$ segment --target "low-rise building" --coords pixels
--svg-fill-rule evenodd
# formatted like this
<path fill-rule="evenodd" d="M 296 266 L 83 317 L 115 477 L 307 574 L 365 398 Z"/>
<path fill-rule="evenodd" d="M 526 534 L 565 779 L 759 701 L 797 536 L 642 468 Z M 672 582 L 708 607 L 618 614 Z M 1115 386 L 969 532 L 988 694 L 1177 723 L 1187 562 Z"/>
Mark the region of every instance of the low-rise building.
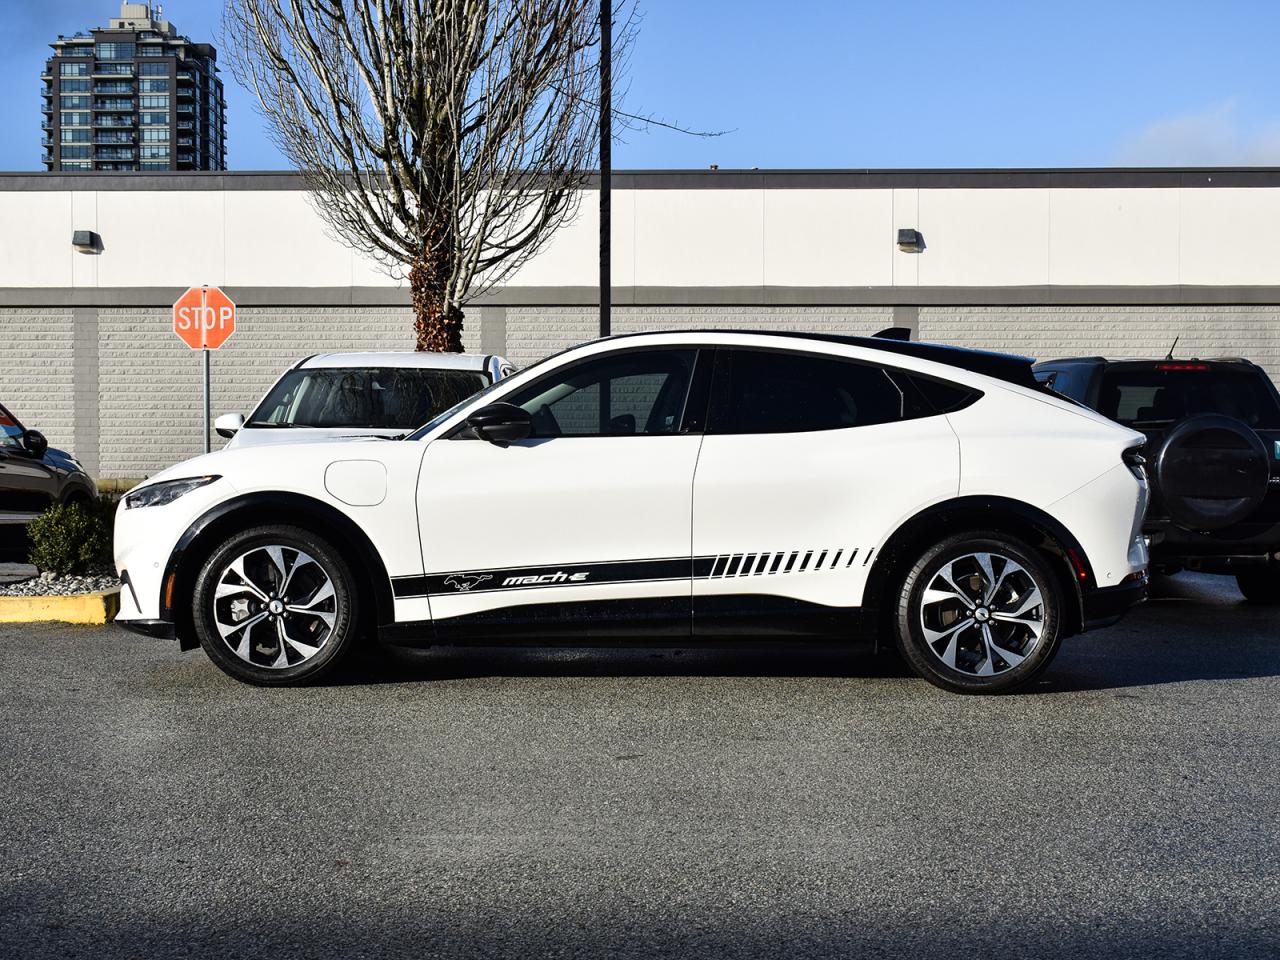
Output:
<path fill-rule="evenodd" d="M 663 171 L 616 173 L 613 200 L 613 332 L 692 327 L 775 328 L 863 333 L 904 325 L 922 339 L 1049 357 L 1083 354 L 1164 356 L 1178 337 L 1177 356 L 1246 355 L 1280 377 L 1280 169 L 1151 169 L 1145 170 L 839 171 Z M 248 410 L 286 365 L 303 355 L 334 350 L 413 348 L 407 284 L 338 241 L 313 209 L 302 178 L 290 173 L 116 174 L 0 174 L 0 401 L 75 453 L 98 478 L 139 477 L 201 451 L 200 359 L 171 332 L 170 305 L 188 285 L 219 285 L 240 308 L 237 332 L 213 358 L 214 413 Z M 598 333 L 596 193 L 587 190 L 576 219 L 502 287 L 466 309 L 466 349 L 504 355 L 521 365 Z M 75 232 L 93 234 L 90 246 L 73 246 Z"/>

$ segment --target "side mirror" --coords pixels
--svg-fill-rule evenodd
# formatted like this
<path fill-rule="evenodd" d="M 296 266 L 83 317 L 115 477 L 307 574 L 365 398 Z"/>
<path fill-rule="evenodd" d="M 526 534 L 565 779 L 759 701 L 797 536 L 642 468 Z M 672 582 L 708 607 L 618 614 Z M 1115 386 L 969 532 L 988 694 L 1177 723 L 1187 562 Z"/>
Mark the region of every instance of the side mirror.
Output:
<path fill-rule="evenodd" d="M 23 444 L 28 453 L 34 458 L 39 459 L 44 457 L 48 449 L 48 442 L 45 436 L 40 432 L 33 430 L 27 430 L 23 437 Z"/>
<path fill-rule="evenodd" d="M 244 415 L 237 413 L 229 413 L 220 416 L 214 420 L 214 430 L 220 437 L 231 438 L 242 428 L 245 422 Z"/>
<path fill-rule="evenodd" d="M 489 442 L 504 446 L 512 442 L 527 438 L 532 432 L 532 417 L 528 412 L 512 404 L 498 402 L 483 406 L 469 416 L 466 422 L 468 426 L 476 436 Z"/>

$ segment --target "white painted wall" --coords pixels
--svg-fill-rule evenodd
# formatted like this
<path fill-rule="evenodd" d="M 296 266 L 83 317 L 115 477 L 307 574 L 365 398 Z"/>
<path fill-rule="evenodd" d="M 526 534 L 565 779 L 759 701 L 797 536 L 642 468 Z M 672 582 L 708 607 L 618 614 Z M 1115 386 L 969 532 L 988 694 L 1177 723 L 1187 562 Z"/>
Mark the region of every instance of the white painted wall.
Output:
<path fill-rule="evenodd" d="M 622 190 L 614 191 L 614 283 L 619 286 L 786 286 L 1269 285 L 1280 284 L 1280 188 L 1209 188 Z M 394 285 L 398 282 L 372 262 L 334 240 L 301 191 L 0 191 L 0 287 L 156 287 L 206 283 L 239 287 L 329 287 Z M 522 287 L 591 286 L 596 282 L 597 202 L 592 192 L 585 196 L 577 218 L 509 282 Z M 69 243 L 73 229 L 94 230 L 103 238 L 104 250 L 95 256 L 77 253 Z M 902 226 L 922 230 L 927 248 L 919 255 L 896 250 L 896 230 Z"/>

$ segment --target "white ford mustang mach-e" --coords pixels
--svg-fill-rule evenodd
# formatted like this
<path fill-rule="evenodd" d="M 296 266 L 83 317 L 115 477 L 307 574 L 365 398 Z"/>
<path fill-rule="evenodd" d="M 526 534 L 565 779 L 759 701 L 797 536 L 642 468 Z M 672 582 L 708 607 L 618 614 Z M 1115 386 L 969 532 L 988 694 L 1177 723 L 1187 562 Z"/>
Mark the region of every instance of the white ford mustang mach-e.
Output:
<path fill-rule="evenodd" d="M 993 692 L 1023 684 L 1049 664 L 1064 636 L 1113 621 L 1145 595 L 1147 554 L 1140 530 L 1148 492 L 1135 433 L 1039 388 L 1026 358 L 873 338 L 715 331 L 631 335 L 585 344 L 543 361 L 446 411 L 405 439 L 314 442 L 224 450 L 176 465 L 128 493 L 116 517 L 116 559 L 124 586 L 119 624 L 204 650 L 220 668 L 243 681 L 271 685 L 313 681 L 331 671 L 364 636 L 402 645 L 499 642 L 530 638 L 686 642 L 718 637 L 852 638 L 890 631 L 913 669 L 951 691 Z"/>

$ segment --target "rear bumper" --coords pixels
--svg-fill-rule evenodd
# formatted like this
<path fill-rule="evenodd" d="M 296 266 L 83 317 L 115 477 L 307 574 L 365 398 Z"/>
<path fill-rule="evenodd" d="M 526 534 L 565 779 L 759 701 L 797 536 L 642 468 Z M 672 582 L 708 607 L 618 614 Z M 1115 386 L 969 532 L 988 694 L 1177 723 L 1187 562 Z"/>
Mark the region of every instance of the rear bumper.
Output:
<path fill-rule="evenodd" d="M 1166 521 L 1148 522 L 1146 529 L 1150 542 L 1151 564 L 1167 567 L 1176 567 L 1221 573 L 1234 572 L 1237 568 L 1280 560 L 1280 523 L 1242 523 L 1214 533 L 1203 533 L 1186 530 Z"/>
<path fill-rule="evenodd" d="M 1117 623 L 1134 606 L 1146 600 L 1149 592 L 1149 578 L 1144 572 L 1141 576 L 1115 586 L 1087 589 L 1083 598 L 1083 618 L 1085 630 L 1099 629 Z"/>

